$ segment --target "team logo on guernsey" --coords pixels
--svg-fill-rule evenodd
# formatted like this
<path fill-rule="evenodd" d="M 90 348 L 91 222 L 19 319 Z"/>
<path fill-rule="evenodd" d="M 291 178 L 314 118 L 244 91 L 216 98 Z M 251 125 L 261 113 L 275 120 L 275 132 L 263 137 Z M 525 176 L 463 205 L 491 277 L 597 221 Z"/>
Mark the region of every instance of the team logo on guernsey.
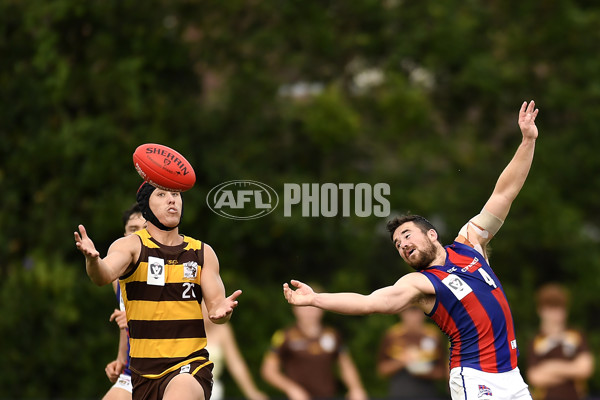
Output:
<path fill-rule="evenodd" d="M 147 284 L 150 285 L 165 286 L 165 274 L 164 265 L 165 263 L 163 259 L 155 257 L 148 257 L 148 265 Z"/>
<path fill-rule="evenodd" d="M 479 390 L 478 397 L 479 398 L 483 397 L 484 396 L 492 396 L 492 392 L 490 388 L 485 385 L 478 385 Z"/>
<path fill-rule="evenodd" d="M 184 279 L 194 279 L 197 277 L 198 263 L 194 261 L 184 262 L 183 267 L 184 275 Z"/>
<path fill-rule="evenodd" d="M 460 277 L 450 273 L 447 277 L 442 280 L 442 283 L 448 287 L 458 300 L 461 300 L 467 295 L 473 291 L 471 287 L 463 280 Z"/>

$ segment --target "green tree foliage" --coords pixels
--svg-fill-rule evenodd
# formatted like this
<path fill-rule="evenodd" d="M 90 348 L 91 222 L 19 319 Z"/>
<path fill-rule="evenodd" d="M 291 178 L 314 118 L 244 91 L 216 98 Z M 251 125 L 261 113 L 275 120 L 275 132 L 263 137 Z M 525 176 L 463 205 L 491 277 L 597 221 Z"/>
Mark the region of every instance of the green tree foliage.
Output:
<path fill-rule="evenodd" d="M 3 309 L 0 390 L 0 398 L 88 398 L 100 396 L 109 386 L 102 369 L 116 351 L 117 329 L 107 321 L 113 306 L 110 288 L 96 289 L 85 275 L 82 256 L 75 249 L 71 233 L 83 222 L 102 254 L 122 232 L 119 216 L 131 204 L 140 181 L 130 159 L 139 143 L 158 142 L 178 149 L 194 164 L 198 185 L 184 195 L 186 209 L 181 231 L 210 243 L 218 253 L 226 288 L 245 290 L 232 322 L 255 377 L 272 333 L 293 318 L 281 295 L 281 282 L 294 278 L 318 282 L 329 290 L 369 292 L 409 272 L 388 242 L 384 217 L 302 217 L 300 207 L 284 218 L 282 208 L 256 221 L 232 221 L 213 214 L 206 205 L 206 195 L 213 186 L 232 179 L 253 179 L 270 185 L 282 196 L 284 183 L 388 183 L 393 212 L 411 211 L 428 217 L 437 224 L 446 244 L 467 219 L 479 211 L 520 141 L 516 113 L 522 101 L 534 98 L 540 107 L 538 151 L 530 177 L 493 245 L 493 264 L 513 305 L 521 349 L 537 327 L 532 293 L 542 281 L 561 280 L 575 290 L 572 322 L 590 332 L 594 349 L 600 349 L 595 316 L 600 272 L 599 227 L 600 180 L 596 121 L 600 96 L 600 59 L 595 56 L 600 34 L 600 10 L 594 2 L 570 0 L 552 2 L 480 1 L 411 2 L 398 0 L 258 1 L 195 2 L 178 0 L 122 1 L 0 0 L 0 84 L 5 99 L 0 110 L 0 183 L 3 188 L 0 252 L 0 284 Z M 373 354 L 383 330 L 395 320 L 390 316 L 348 317 L 326 316 L 343 331 L 371 395 L 384 396 L 385 384 L 375 373 Z M 234 384 L 226 386 L 229 396 L 241 395 Z M 600 391 L 596 378 L 591 390 Z"/>

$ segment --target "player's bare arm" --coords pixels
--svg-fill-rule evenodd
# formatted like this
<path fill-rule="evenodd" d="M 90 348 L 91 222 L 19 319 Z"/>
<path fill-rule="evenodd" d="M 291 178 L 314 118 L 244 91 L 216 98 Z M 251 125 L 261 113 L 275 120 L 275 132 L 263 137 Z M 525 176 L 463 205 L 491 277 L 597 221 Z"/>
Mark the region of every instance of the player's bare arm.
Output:
<path fill-rule="evenodd" d="M 284 283 L 283 288 L 284 296 L 290 304 L 301 306 L 313 306 L 337 313 L 356 315 L 362 315 L 374 313 L 395 314 L 411 305 L 416 305 L 422 308 L 431 308 L 430 304 L 424 300 L 435 293 L 433 285 L 426 277 L 418 273 L 409 273 L 398 280 L 394 285 L 379 289 L 368 295 L 364 295 L 356 293 L 316 293 L 306 284 L 296 280 L 292 280 L 290 285 Z"/>
<path fill-rule="evenodd" d="M 592 353 L 586 352 L 580 354 L 571 360 L 555 359 L 544 360 L 537 364 L 530 367 L 527 372 L 528 378 L 532 385 L 542 387 L 547 387 L 573 380 L 585 380 L 590 378 L 594 370 L 594 359 Z"/>
<path fill-rule="evenodd" d="M 233 329 L 230 324 L 224 324 L 218 333 L 222 342 L 222 347 L 224 351 L 225 359 L 225 364 L 229 371 L 247 399 L 254 400 L 267 400 L 268 396 L 256 387 L 249 369 L 238 347 L 235 337 Z"/>
<path fill-rule="evenodd" d="M 508 214 L 513 202 L 522 188 L 530 170 L 532 164 L 538 131 L 535 120 L 539 112 L 535 107 L 535 101 L 523 103 L 519 111 L 518 122 L 522 135 L 522 141 L 513 157 L 499 177 L 492 194 L 484 206 L 482 212 L 471 220 L 461 231 L 460 235 L 467 239 L 473 245 L 479 244 L 484 248 L 500 228 Z"/>
<path fill-rule="evenodd" d="M 264 357 L 261 367 L 261 374 L 264 380 L 285 393 L 288 399 L 293 400 L 310 400 L 310 396 L 305 389 L 296 382 L 288 377 L 282 370 L 281 361 L 278 354 L 270 351 Z"/>
<path fill-rule="evenodd" d="M 523 186 L 531 167 L 533 159 L 535 147 L 535 143 L 538 136 L 538 130 L 535 124 L 535 120 L 538 114 L 539 110 L 535 108 L 535 102 L 523 103 L 519 112 L 518 123 L 522 133 L 522 141 L 515 154 L 512 159 L 501 174 L 496 184 L 493 192 L 490 198 L 483 208 L 503 221 L 508 214 L 511 205 Z"/>
<path fill-rule="evenodd" d="M 360 377 L 360 375 L 352 358 L 348 351 L 342 351 L 338 357 L 338 361 L 341 378 L 348 390 L 346 398 L 349 400 L 365 400 L 369 398 L 363 387 Z"/>
<path fill-rule="evenodd" d="M 134 235 L 127 236 L 116 240 L 110 247 L 105 258 L 101 258 L 93 242 L 89 237 L 83 225 L 78 225 L 79 232 L 75 232 L 74 235 L 76 246 L 84 255 L 86 260 L 86 270 L 92 282 L 100 286 L 107 284 L 112 282 L 125 273 L 136 260 L 136 254 L 139 255 L 141 245 L 139 239 Z"/>
<path fill-rule="evenodd" d="M 204 257 L 205 258 L 201 273 L 202 290 L 203 296 L 209 315 L 210 320 L 215 323 L 221 324 L 227 322 L 230 318 L 234 308 L 238 305 L 237 298 L 241 295 L 242 291 L 238 290 L 228 297 L 226 297 L 225 288 L 219 273 L 219 263 L 216 255 L 213 249 L 208 245 L 204 244 L 205 248 Z"/>

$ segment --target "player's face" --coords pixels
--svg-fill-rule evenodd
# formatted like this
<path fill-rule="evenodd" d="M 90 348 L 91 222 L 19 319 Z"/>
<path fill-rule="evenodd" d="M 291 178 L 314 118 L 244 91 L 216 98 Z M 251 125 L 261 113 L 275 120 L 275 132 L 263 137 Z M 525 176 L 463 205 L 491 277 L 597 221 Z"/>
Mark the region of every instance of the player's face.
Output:
<path fill-rule="evenodd" d="M 306 306 L 298 307 L 294 306 L 292 309 L 298 323 L 298 325 L 302 326 L 308 324 L 319 324 L 323 316 L 323 310 L 319 308 L 310 306 Z"/>
<path fill-rule="evenodd" d="M 567 311 L 565 307 L 553 305 L 547 305 L 539 308 L 538 311 L 541 321 L 545 324 L 552 326 L 564 326 L 566 322 L 567 318 Z"/>
<path fill-rule="evenodd" d="M 160 222 L 167 227 L 173 227 L 178 225 L 181 217 L 182 203 L 182 199 L 179 192 L 173 192 L 162 190 L 157 188 L 152 193 L 149 200 L 149 207 Z"/>
<path fill-rule="evenodd" d="M 403 224 L 396 229 L 393 236 L 395 246 L 404 261 L 416 270 L 421 270 L 430 266 L 436 258 L 436 248 L 430 236 L 419 228 L 415 223 L 411 221 Z"/>
<path fill-rule="evenodd" d="M 125 226 L 125 231 L 124 236 L 127 236 L 133 233 L 146 227 L 146 222 L 141 213 L 136 213 L 131 215 Z"/>
<path fill-rule="evenodd" d="M 425 315 L 422 310 L 417 307 L 409 307 L 401 312 L 401 319 L 404 325 L 409 328 L 417 328 L 423 325 L 425 319 Z"/>

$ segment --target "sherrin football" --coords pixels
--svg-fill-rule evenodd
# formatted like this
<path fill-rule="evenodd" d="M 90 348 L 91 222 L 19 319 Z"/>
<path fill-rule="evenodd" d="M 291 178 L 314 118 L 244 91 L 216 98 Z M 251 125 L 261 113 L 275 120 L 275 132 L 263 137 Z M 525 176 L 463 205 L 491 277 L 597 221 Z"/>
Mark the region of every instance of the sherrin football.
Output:
<path fill-rule="evenodd" d="M 133 154 L 133 162 L 136 170 L 143 179 L 159 189 L 181 192 L 191 189 L 195 183 L 196 177 L 192 166 L 180 153 L 164 145 L 151 143 L 147 143 L 137 147 Z"/>

